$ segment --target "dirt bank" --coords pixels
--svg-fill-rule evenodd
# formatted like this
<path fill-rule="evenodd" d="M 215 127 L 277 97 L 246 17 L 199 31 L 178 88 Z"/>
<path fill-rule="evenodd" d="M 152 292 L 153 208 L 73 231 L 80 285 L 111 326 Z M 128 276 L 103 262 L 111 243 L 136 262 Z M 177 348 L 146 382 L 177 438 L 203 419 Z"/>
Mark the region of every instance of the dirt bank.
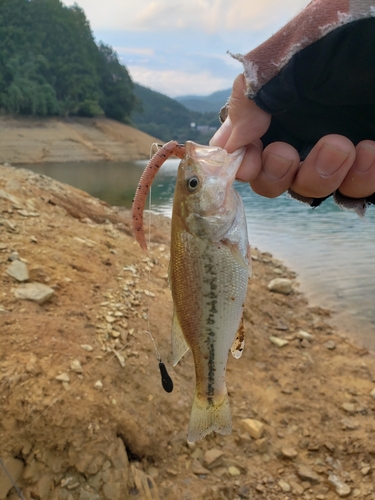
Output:
<path fill-rule="evenodd" d="M 42 163 L 40 162 L 91 161 L 107 160 L 112 161 L 129 161 L 149 158 L 150 150 L 150 144 L 157 140 L 134 128 L 106 118 L 71 118 L 67 119 L 49 118 L 22 118 L 0 117 L 0 163 L 19 164 Z"/>
<path fill-rule="evenodd" d="M 340 336 L 326 323 L 327 311 L 310 307 L 299 291 L 294 274 L 269 255 L 254 249 L 254 276 L 250 282 L 245 314 L 246 347 L 240 360 L 229 359 L 227 379 L 233 417 L 233 434 L 227 437 L 212 435 L 192 446 L 186 440 L 194 383 L 192 356 L 188 353 L 174 370 L 171 366 L 171 299 L 167 282 L 169 221 L 153 215 L 151 253 L 142 253 L 131 237 L 128 211 L 112 208 L 78 190 L 22 169 L 0 167 L 0 455 L 27 499 L 99 500 L 146 499 L 150 500 L 279 499 L 331 500 L 341 497 L 375 499 L 374 477 L 375 471 L 375 400 L 370 394 L 375 386 L 375 359 Z M 18 298 L 21 284 L 7 273 L 12 262 L 26 263 L 30 281 L 51 287 L 53 295 L 43 303 Z M 171 394 L 163 392 L 153 345 L 145 332 L 150 329 L 176 386 Z M 288 295 L 268 291 L 267 284 L 276 276 L 292 280 L 293 292 Z M 18 498 L 4 472 L 0 470 L 0 500 Z M 258 421 L 256 429 L 246 431 L 244 418 Z M 282 348 L 270 340 L 271 336 L 286 342 Z"/>

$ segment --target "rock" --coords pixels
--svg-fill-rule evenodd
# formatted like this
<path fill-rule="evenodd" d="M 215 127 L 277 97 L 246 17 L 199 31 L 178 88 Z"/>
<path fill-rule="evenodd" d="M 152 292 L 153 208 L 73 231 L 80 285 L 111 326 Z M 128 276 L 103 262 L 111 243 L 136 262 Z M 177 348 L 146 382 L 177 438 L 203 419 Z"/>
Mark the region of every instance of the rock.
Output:
<path fill-rule="evenodd" d="M 222 459 L 224 455 L 224 454 L 221 450 L 217 449 L 212 449 L 205 452 L 204 457 L 204 462 L 208 469 L 209 468 L 213 468 L 218 466 L 222 464 Z"/>
<path fill-rule="evenodd" d="M 79 373 L 79 374 L 83 373 L 83 369 L 79 360 L 76 359 L 71 361 L 70 366 L 71 370 L 75 372 L 75 373 Z"/>
<path fill-rule="evenodd" d="M 289 483 L 292 489 L 292 492 L 296 494 L 297 495 L 301 496 L 302 495 L 304 491 L 304 487 L 298 483 L 294 481 L 290 481 L 290 483 Z"/>
<path fill-rule="evenodd" d="M 196 459 L 200 461 L 203 459 L 203 452 L 200 447 L 199 449 L 198 446 L 191 454 L 191 458 Z"/>
<path fill-rule="evenodd" d="M 90 345 L 85 344 L 81 345 L 81 348 L 89 352 L 92 352 L 93 351 L 93 347 Z"/>
<path fill-rule="evenodd" d="M 284 278 L 276 278 L 272 280 L 271 280 L 267 286 L 270 291 L 287 295 L 291 293 L 293 289 L 291 280 Z"/>
<path fill-rule="evenodd" d="M 310 341 L 304 338 L 304 339 L 301 340 L 300 346 L 304 348 L 309 348 L 310 346 Z"/>
<path fill-rule="evenodd" d="M 375 399 L 375 387 L 374 389 L 372 389 L 371 393 L 370 391 L 370 396 Z"/>
<path fill-rule="evenodd" d="M 289 492 L 290 492 L 291 488 L 290 484 L 285 481 L 282 479 L 280 479 L 278 483 L 278 484 L 282 491 L 286 493 Z"/>
<path fill-rule="evenodd" d="M 287 325 L 281 321 L 279 321 L 277 325 L 275 327 L 276 330 L 283 331 L 287 331 L 289 329 Z"/>
<path fill-rule="evenodd" d="M 341 407 L 342 407 L 343 410 L 350 414 L 355 414 L 356 412 L 356 405 L 352 403 L 346 402 L 344 402 Z"/>
<path fill-rule="evenodd" d="M 6 270 L 7 274 L 15 279 L 20 282 L 27 281 L 29 278 L 29 274 L 27 266 L 25 263 L 19 260 L 14 260 L 8 267 Z"/>
<path fill-rule="evenodd" d="M 19 214 L 25 217 L 39 217 L 39 213 L 37 212 L 33 212 L 26 210 L 20 209 L 19 211 L 18 209 L 18 214 Z"/>
<path fill-rule="evenodd" d="M 297 468 L 297 475 L 304 481 L 308 481 L 313 484 L 316 484 L 320 483 L 320 478 L 318 474 L 317 474 L 313 471 L 307 466 L 303 465 L 299 465 Z"/>
<path fill-rule="evenodd" d="M 34 375 L 41 373 L 41 368 L 36 357 L 32 352 L 28 361 L 26 364 L 25 368 L 26 372 L 30 373 Z"/>
<path fill-rule="evenodd" d="M 345 428 L 351 430 L 355 430 L 359 428 L 360 426 L 357 422 L 347 419 L 342 419 L 341 422 Z"/>
<path fill-rule="evenodd" d="M 57 380 L 63 382 L 69 382 L 70 380 L 70 378 L 68 374 L 66 373 L 62 373 L 55 377 L 56 379 Z"/>
<path fill-rule="evenodd" d="M 114 355 L 115 355 L 119 362 L 121 366 L 121 367 L 125 367 L 125 360 L 124 356 L 120 353 L 114 350 L 113 351 Z"/>
<path fill-rule="evenodd" d="M 273 344 L 279 347 L 283 347 L 289 344 L 289 341 L 285 339 L 282 339 L 278 337 L 272 336 L 270 336 L 269 339 Z"/>
<path fill-rule="evenodd" d="M 121 500 L 122 496 L 122 488 L 120 483 L 118 482 L 114 482 L 110 481 L 112 482 L 106 483 L 103 487 L 103 492 L 106 499 L 111 500 Z"/>
<path fill-rule="evenodd" d="M 334 350 L 336 347 L 336 345 L 334 341 L 332 340 L 330 340 L 326 342 L 325 341 L 324 345 L 327 349 L 332 350 Z"/>
<path fill-rule="evenodd" d="M 265 489 L 265 488 L 262 484 L 258 483 L 255 487 L 256 491 L 260 493 L 264 493 Z"/>
<path fill-rule="evenodd" d="M 303 330 L 299 330 L 296 335 L 297 337 L 301 339 L 305 339 L 310 340 L 310 341 L 314 339 L 314 336 L 308 332 Z"/>
<path fill-rule="evenodd" d="M 234 466 L 230 466 L 229 468 L 228 466 L 228 471 L 231 476 L 234 477 L 241 475 L 241 471 L 236 467 Z"/>
<path fill-rule="evenodd" d="M 192 465 L 192 470 L 193 474 L 198 475 L 205 475 L 210 474 L 210 471 L 201 465 L 199 461 L 195 459 L 194 458 Z"/>
<path fill-rule="evenodd" d="M 368 475 L 371 470 L 371 466 L 369 465 L 367 465 L 363 467 L 362 466 L 361 471 L 360 469 L 362 475 L 364 476 Z"/>
<path fill-rule="evenodd" d="M 267 453 L 270 443 L 269 439 L 266 437 L 267 438 L 263 438 L 256 440 L 255 444 L 257 452 L 261 454 Z"/>
<path fill-rule="evenodd" d="M 9 456 L 8 458 L 2 460 L 7 473 L 5 471 L 3 467 L 0 467 L 0 500 L 5 500 L 9 491 L 13 488 L 13 484 L 9 477 L 12 477 L 13 481 L 16 483 L 22 474 L 24 469 L 24 465 L 22 461 Z"/>
<path fill-rule="evenodd" d="M 101 390 L 103 387 L 103 385 L 101 381 L 99 380 L 95 382 L 94 387 L 95 388 L 99 390 Z"/>
<path fill-rule="evenodd" d="M 95 493 L 92 493 L 88 491 L 81 487 L 80 489 L 80 493 L 79 500 L 101 500 L 101 496 Z"/>
<path fill-rule="evenodd" d="M 351 492 L 351 488 L 338 476 L 334 474 L 329 474 L 328 478 L 328 482 L 335 488 L 335 490 L 339 497 L 345 497 L 349 496 Z"/>
<path fill-rule="evenodd" d="M 257 420 L 253 419 L 242 419 L 240 422 L 243 429 L 254 439 L 258 439 L 262 438 L 264 431 L 264 424 L 261 422 Z"/>
<path fill-rule="evenodd" d="M 11 261 L 19 260 L 19 253 L 16 251 L 14 251 L 9 255 L 8 260 Z"/>
<path fill-rule="evenodd" d="M 292 459 L 296 458 L 298 456 L 298 452 L 293 448 L 289 447 L 286 446 L 281 449 L 281 453 L 283 457 L 287 458 Z"/>
<path fill-rule="evenodd" d="M 28 283 L 20 286 L 15 289 L 14 294 L 17 299 L 30 300 L 42 304 L 46 302 L 51 298 L 54 293 L 54 290 L 46 285 L 39 283 L 36 282 L 32 283 Z"/>

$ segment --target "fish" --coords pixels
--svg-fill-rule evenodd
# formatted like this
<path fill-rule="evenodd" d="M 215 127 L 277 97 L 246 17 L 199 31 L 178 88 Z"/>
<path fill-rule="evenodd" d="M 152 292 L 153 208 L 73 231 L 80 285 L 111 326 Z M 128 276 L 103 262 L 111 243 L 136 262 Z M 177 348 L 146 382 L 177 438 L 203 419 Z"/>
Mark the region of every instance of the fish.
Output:
<path fill-rule="evenodd" d="M 229 351 L 237 358 L 241 356 L 244 346 L 243 311 L 251 268 L 251 261 L 246 219 L 242 199 L 233 186 L 237 171 L 244 154 L 243 148 L 229 155 L 223 148 L 200 145 L 188 140 L 183 148 L 172 140 L 158 151 L 159 157 L 154 156 L 141 179 L 133 205 L 133 228 L 135 236 L 143 248 L 147 248 L 144 236 L 142 213 L 145 204 L 144 195 L 149 188 L 145 188 L 145 181 L 149 186 L 164 157 L 177 154 L 181 159 L 178 169 L 172 209 L 169 281 L 174 305 L 172 325 L 173 366 L 177 364 L 189 349 L 193 354 L 196 384 L 188 431 L 188 441 L 193 442 L 203 438 L 212 431 L 225 435 L 232 433 L 232 419 L 225 377 Z"/>

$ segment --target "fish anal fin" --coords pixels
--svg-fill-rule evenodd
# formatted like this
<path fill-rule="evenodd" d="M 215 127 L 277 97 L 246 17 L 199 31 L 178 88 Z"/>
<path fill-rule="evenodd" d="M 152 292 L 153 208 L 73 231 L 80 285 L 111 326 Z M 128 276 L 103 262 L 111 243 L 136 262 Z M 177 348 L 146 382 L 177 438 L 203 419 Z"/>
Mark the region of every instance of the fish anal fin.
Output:
<path fill-rule="evenodd" d="M 231 352 L 233 356 L 237 359 L 239 359 L 242 355 L 244 348 L 245 340 L 244 335 L 245 333 L 243 320 L 243 316 L 242 315 L 241 319 L 237 333 L 234 341 L 231 347 Z"/>
<path fill-rule="evenodd" d="M 232 432 L 232 423 L 229 399 L 227 393 L 210 401 L 202 398 L 196 393 L 193 404 L 189 426 L 188 435 L 188 442 L 194 442 L 203 438 L 212 431 L 214 431 L 220 434 L 227 435 Z"/>
<path fill-rule="evenodd" d="M 183 334 L 177 315 L 175 309 L 173 313 L 172 328 L 172 338 L 173 360 L 173 366 L 176 366 L 180 360 L 189 349 L 189 347 Z"/>

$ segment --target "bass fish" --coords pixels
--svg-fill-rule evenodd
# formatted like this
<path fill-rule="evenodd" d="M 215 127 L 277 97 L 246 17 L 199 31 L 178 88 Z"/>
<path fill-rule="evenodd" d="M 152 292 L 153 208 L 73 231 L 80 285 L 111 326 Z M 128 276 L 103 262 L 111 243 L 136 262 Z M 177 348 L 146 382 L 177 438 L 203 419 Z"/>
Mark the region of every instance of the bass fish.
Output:
<path fill-rule="evenodd" d="M 140 179 L 132 209 L 134 233 L 142 248 L 147 249 L 143 228 L 143 213 L 146 197 L 156 172 L 168 157 L 174 155 L 182 158 L 178 168 L 171 224 L 171 248 L 169 278 L 174 307 L 172 329 L 173 362 L 174 367 L 188 350 L 192 351 L 195 366 L 196 386 L 188 433 L 188 441 L 193 442 L 202 438 L 212 431 L 226 435 L 232 432 L 231 414 L 225 379 L 226 368 L 229 350 L 237 359 L 241 356 L 244 345 L 244 334 L 242 318 L 251 264 L 246 221 L 242 199 L 232 186 L 244 153 L 243 148 L 229 155 L 223 148 L 199 145 L 189 140 L 184 147 L 171 140 L 154 155 Z"/>

